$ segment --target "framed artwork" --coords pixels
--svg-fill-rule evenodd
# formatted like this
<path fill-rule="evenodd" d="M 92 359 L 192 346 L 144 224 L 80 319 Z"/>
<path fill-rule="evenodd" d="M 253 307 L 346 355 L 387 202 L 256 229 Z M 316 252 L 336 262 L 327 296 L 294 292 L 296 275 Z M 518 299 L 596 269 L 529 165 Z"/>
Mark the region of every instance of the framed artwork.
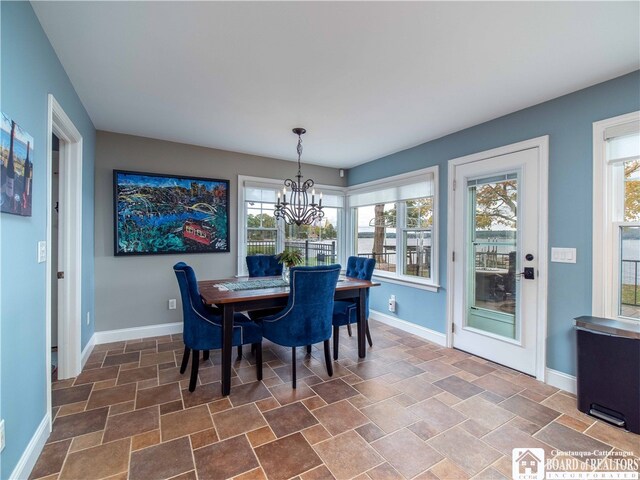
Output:
<path fill-rule="evenodd" d="M 33 152 L 34 145 L 33 137 L 24 130 L 6 115 L 2 112 L 0 120 L 0 148 L 1 152 L 0 175 L 0 212 L 26 216 L 32 216 L 32 208 Z"/>
<path fill-rule="evenodd" d="M 115 256 L 130 255 L 196 253 L 229 252 L 229 181 L 225 180 L 114 170 L 113 175 L 114 207 L 114 252 Z"/>

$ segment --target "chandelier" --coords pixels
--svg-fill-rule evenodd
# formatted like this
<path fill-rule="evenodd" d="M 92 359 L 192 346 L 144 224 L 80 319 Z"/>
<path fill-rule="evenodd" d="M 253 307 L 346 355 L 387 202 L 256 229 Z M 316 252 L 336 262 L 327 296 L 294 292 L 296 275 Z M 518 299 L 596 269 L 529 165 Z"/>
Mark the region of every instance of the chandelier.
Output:
<path fill-rule="evenodd" d="M 310 225 L 320 220 L 325 216 L 322 210 L 322 193 L 320 193 L 318 204 L 315 203 L 315 198 L 314 181 L 311 179 L 302 182 L 301 165 L 300 160 L 302 152 L 302 143 L 301 136 L 307 131 L 303 128 L 294 128 L 292 132 L 298 136 L 297 152 L 298 156 L 298 171 L 295 178 L 298 180 L 286 179 L 282 191 L 282 199 L 279 191 L 276 207 L 275 205 L 275 218 L 283 219 L 286 224 L 306 225 Z M 311 189 L 311 200 L 309 203 L 309 189 Z M 287 202 L 288 188 L 290 189 L 289 198 Z"/>

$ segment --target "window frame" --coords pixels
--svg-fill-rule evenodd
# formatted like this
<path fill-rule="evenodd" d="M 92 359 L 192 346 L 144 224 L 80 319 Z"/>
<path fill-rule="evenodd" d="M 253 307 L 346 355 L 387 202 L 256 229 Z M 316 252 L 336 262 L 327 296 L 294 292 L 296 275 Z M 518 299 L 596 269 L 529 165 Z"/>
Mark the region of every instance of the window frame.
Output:
<path fill-rule="evenodd" d="M 640 121 L 640 110 L 593 123 L 593 228 L 592 275 L 592 315 L 610 318 L 636 325 L 640 320 L 620 316 L 619 309 L 621 294 L 619 285 L 620 263 L 619 230 L 621 226 L 637 226 L 637 223 L 624 222 L 624 199 L 624 180 L 623 173 L 624 165 L 608 164 L 607 159 L 605 133 L 606 129 L 628 123 Z"/>
<path fill-rule="evenodd" d="M 272 188 L 276 191 L 280 191 L 284 185 L 284 180 L 270 178 L 238 175 L 237 194 L 238 201 L 237 208 L 237 217 L 238 247 L 236 277 L 248 276 L 248 272 L 246 264 L 247 246 L 247 237 L 245 187 L 246 182 L 258 184 L 263 188 Z M 335 195 L 343 197 L 343 207 L 326 207 L 329 208 L 338 208 L 342 210 L 338 215 L 338 219 L 336 227 L 338 234 L 336 245 L 338 249 L 337 262 L 344 266 L 346 261 L 346 228 L 341 228 L 348 224 L 345 220 L 346 212 L 346 188 L 338 186 L 333 186 L 321 184 L 315 184 L 314 189 L 321 191 L 325 194 Z M 276 251 L 281 251 L 284 246 L 285 226 L 282 221 L 277 221 L 276 226 L 277 236 Z"/>
<path fill-rule="evenodd" d="M 393 201 L 396 205 L 396 272 L 389 272 L 375 269 L 372 277 L 386 282 L 399 284 L 436 292 L 439 290 L 439 250 L 438 225 L 439 217 L 438 213 L 439 203 L 439 166 L 430 167 L 361 184 L 348 188 L 346 193 L 347 197 L 346 207 L 349 224 L 347 228 L 349 233 L 347 248 L 350 255 L 357 255 L 357 206 L 352 205 L 351 199 L 353 195 L 374 191 L 383 186 L 387 188 L 399 187 L 416 183 L 416 177 L 432 175 L 433 191 L 431 237 L 432 244 L 431 261 L 431 279 L 426 279 L 416 276 L 403 274 L 405 259 L 404 233 L 408 230 L 417 230 L 406 226 L 406 202 L 411 199 Z"/>

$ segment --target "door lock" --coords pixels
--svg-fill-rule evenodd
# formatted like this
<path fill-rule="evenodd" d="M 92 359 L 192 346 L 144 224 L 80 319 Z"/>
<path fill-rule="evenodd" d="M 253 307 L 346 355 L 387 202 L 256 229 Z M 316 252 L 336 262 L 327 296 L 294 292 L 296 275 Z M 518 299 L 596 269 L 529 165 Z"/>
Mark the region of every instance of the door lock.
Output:
<path fill-rule="evenodd" d="M 523 277 L 526 279 L 533 280 L 535 277 L 534 272 L 534 268 L 532 267 L 525 267 L 523 273 Z"/>
<path fill-rule="evenodd" d="M 64 279 L 64 272 L 57 272 L 57 279 Z"/>

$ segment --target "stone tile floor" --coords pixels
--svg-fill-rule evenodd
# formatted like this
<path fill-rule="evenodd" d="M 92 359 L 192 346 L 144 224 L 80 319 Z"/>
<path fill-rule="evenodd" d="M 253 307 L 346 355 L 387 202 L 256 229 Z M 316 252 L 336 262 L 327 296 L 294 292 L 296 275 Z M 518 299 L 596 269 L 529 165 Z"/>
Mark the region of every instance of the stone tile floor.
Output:
<path fill-rule="evenodd" d="M 311 356 L 299 348 L 297 390 L 290 386 L 290 350 L 264 342 L 264 380 L 256 383 L 254 361 L 246 346 L 244 359 L 235 361 L 231 396 L 224 398 L 220 395 L 220 353 L 212 351 L 210 361 L 200 363 L 199 383 L 194 393 L 187 392 L 188 372 L 183 376 L 178 372 L 184 346 L 180 334 L 96 346 L 79 377 L 53 383 L 53 431 L 32 473 L 31 479 L 181 479 L 349 479 L 368 480 L 414 478 L 419 479 L 511 479 L 511 450 L 515 447 L 539 447 L 554 456 L 554 450 L 591 451 L 632 451 L 636 457 L 640 455 L 640 437 L 614 428 L 578 412 L 574 396 L 506 368 L 456 350 L 443 348 L 400 330 L 372 321 L 371 327 L 374 343 L 365 360 L 357 360 L 356 341 L 341 328 L 340 360 L 334 363 L 334 377 L 327 378 L 321 344 L 314 347 Z"/>

